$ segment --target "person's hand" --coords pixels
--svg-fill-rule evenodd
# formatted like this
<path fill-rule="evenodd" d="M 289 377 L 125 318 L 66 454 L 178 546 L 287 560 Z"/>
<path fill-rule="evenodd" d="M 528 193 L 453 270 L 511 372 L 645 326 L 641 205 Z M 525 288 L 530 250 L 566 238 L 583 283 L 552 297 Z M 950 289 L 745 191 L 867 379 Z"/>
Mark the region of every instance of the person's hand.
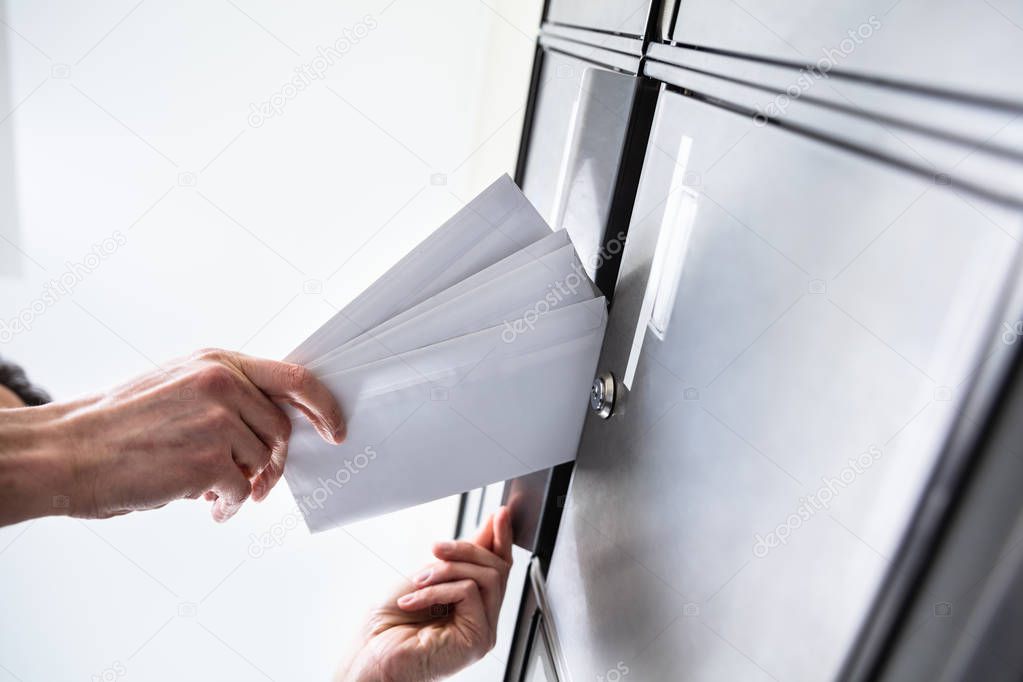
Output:
<path fill-rule="evenodd" d="M 251 357 L 238 353 L 213 349 L 199 352 L 106 393 L 73 404 L 61 411 L 61 418 L 51 433 L 70 459 L 72 485 L 68 498 L 69 513 L 79 517 L 105 517 L 162 506 L 175 499 L 204 497 L 213 502 L 212 517 L 220 523 L 234 515 L 249 496 L 262 500 L 282 476 L 292 424 L 277 402 L 296 406 L 328 442 L 340 443 L 346 432 L 339 406 L 331 394 L 310 372 L 298 365 Z"/>
<path fill-rule="evenodd" d="M 473 541 L 440 542 L 434 546 L 433 553 L 439 561 L 426 567 L 371 613 L 356 650 L 338 672 L 335 682 L 427 682 L 444 678 L 480 659 L 494 646 L 499 613 L 512 560 L 512 534 L 508 508 L 502 507 L 489 519 Z"/>

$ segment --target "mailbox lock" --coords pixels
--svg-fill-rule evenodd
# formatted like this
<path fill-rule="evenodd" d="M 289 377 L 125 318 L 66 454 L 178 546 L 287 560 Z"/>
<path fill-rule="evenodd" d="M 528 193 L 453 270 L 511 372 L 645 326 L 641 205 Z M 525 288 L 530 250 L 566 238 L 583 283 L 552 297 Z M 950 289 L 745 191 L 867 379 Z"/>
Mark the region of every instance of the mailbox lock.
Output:
<path fill-rule="evenodd" d="M 609 372 L 603 372 L 596 377 L 592 386 L 590 398 L 590 404 L 591 408 L 597 415 L 603 419 L 608 419 L 612 414 L 614 409 L 616 384 L 613 374 Z"/>

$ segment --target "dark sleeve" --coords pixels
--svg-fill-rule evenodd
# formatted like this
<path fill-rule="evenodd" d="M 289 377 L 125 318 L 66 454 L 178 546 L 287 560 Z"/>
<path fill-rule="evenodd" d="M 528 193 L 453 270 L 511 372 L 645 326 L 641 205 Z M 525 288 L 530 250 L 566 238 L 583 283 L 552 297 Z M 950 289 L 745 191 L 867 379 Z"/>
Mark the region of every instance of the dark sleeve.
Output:
<path fill-rule="evenodd" d="M 23 369 L 19 366 L 0 357 L 0 385 L 4 386 L 19 396 L 26 406 L 36 406 L 48 403 L 52 400 L 47 392 L 31 383 Z"/>

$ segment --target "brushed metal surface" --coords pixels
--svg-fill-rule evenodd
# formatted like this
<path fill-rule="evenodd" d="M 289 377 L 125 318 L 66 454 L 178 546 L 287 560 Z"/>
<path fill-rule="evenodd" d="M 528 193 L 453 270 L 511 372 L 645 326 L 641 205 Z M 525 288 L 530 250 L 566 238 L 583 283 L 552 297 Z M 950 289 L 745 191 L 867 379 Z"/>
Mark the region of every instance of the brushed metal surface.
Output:
<path fill-rule="evenodd" d="M 685 44 L 803 65 L 823 64 L 828 69 L 872 77 L 898 80 L 918 86 L 958 91 L 970 95 L 1023 104 L 1023 93 L 1018 85 L 1023 81 L 1023 5 L 1013 0 L 805 0 L 795 3 L 776 0 L 686 0 L 681 3 L 673 40 Z"/>
<path fill-rule="evenodd" d="M 612 197 L 629 123 L 629 114 L 636 91 L 637 77 L 611 71 L 559 53 L 546 52 L 544 59 L 529 152 L 523 182 L 523 191 L 553 229 L 567 229 L 588 273 L 593 276 L 599 261 L 601 247 L 604 243 Z"/>
<path fill-rule="evenodd" d="M 547 12 L 546 20 L 553 22 L 614 33 L 640 37 L 644 34 L 652 0 L 551 0 Z"/>
<path fill-rule="evenodd" d="M 1019 212 L 886 163 L 777 126 L 758 127 L 747 117 L 665 89 L 661 95 L 599 368 L 623 375 L 632 348 L 664 215 L 690 221 L 683 265 L 664 334 L 645 333 L 634 381 L 609 421 L 589 415 L 547 579 L 550 609 L 573 680 L 593 679 L 625 664 L 637 679 L 822 680 L 835 676 L 866 612 L 959 404 L 961 388 L 982 358 L 1005 352 L 1005 341 L 985 338 L 1021 233 Z"/>
<path fill-rule="evenodd" d="M 650 60 L 643 72 L 674 86 L 745 111 L 758 124 L 765 124 L 761 111 L 768 115 L 771 124 L 797 127 L 809 134 L 821 136 L 871 154 L 883 155 L 891 162 L 910 168 L 934 181 L 968 193 L 980 193 L 1000 201 L 1023 205 L 1023 113 L 961 104 L 957 107 L 948 106 L 948 101 L 927 97 L 857 97 L 858 102 L 865 104 L 869 101 L 899 112 L 900 121 L 866 111 L 824 106 L 816 95 L 790 98 L 764 82 L 754 85 L 692 69 Z M 879 88 L 863 88 L 875 94 Z M 948 135 L 950 127 L 959 135 Z"/>

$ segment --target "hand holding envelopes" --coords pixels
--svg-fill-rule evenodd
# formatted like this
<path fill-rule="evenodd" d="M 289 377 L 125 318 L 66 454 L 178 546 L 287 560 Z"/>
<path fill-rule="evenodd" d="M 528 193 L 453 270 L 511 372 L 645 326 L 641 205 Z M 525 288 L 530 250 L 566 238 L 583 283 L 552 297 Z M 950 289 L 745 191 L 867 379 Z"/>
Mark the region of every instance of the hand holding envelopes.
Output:
<path fill-rule="evenodd" d="M 310 529 L 314 532 L 525 474 L 573 459 L 585 416 L 587 390 L 594 373 L 606 323 L 605 302 L 588 278 L 565 231 L 552 232 L 510 179 L 504 176 L 484 191 L 299 346 L 287 359 L 308 366 L 338 398 L 348 425 L 347 440 L 341 445 L 326 444 L 304 420 L 295 420 L 285 476 Z"/>

